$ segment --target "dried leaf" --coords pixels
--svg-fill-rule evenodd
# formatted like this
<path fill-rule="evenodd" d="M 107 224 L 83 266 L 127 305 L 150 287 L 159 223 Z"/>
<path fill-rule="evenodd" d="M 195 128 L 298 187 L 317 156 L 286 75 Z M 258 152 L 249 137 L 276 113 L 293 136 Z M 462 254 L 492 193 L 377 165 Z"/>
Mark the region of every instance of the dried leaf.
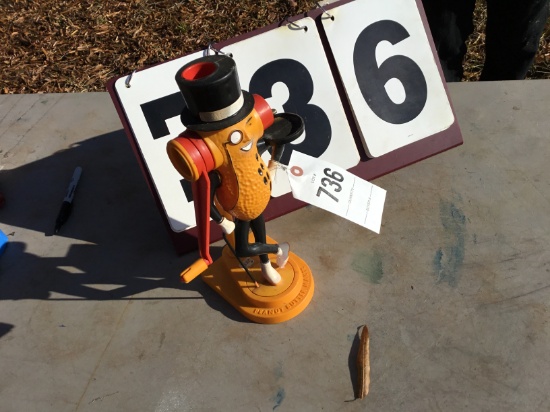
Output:
<path fill-rule="evenodd" d="M 368 329 L 366 325 L 364 325 L 362 330 L 361 335 L 357 360 L 358 386 L 357 384 L 358 393 L 357 396 L 359 399 L 363 399 L 369 393 L 370 379 L 370 348 L 369 350 L 370 341 Z"/>

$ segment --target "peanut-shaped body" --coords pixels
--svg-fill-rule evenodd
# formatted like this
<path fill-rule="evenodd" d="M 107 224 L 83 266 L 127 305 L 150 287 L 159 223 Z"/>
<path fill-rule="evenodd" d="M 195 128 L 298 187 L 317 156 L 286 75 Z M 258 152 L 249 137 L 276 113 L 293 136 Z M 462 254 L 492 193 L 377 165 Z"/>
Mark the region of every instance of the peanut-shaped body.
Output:
<path fill-rule="evenodd" d="M 198 132 L 213 153 L 215 153 L 216 163 L 220 164 L 216 169 L 220 176 L 222 184 L 216 191 L 217 201 L 222 208 L 236 219 L 250 221 L 258 217 L 265 209 L 270 199 L 272 184 L 269 172 L 257 149 L 257 143 L 264 133 L 261 119 L 255 109 L 247 117 L 238 123 L 220 131 L 213 132 Z"/>

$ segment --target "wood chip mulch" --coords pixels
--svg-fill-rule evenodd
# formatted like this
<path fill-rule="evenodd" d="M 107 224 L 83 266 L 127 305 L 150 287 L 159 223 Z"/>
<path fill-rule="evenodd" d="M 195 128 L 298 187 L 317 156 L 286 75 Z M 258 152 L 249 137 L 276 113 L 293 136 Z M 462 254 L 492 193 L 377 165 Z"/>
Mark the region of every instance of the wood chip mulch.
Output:
<path fill-rule="evenodd" d="M 130 73 L 135 69 L 165 61 L 203 48 L 211 41 L 222 41 L 315 8 L 315 1 L 297 0 L 214 1 L 210 0 L 129 0 L 125 1 L 59 0 L 0 0 L 0 62 L 2 69 L 0 80 L 0 93 L 44 93 L 104 91 L 106 81 L 113 77 Z M 483 4 L 481 0 L 477 13 L 476 31 L 470 41 L 470 51 L 465 66 L 466 80 L 476 80 L 483 63 Z M 535 66 L 528 75 L 532 78 L 550 78 L 550 27 L 546 28 Z"/>

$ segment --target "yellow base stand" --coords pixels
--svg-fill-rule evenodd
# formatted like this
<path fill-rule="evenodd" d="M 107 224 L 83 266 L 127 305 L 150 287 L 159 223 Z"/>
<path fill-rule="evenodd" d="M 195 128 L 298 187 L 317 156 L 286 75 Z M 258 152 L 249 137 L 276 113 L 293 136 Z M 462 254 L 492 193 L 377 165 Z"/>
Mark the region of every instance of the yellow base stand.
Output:
<path fill-rule="evenodd" d="M 288 261 L 284 268 L 278 268 L 273 255 L 272 266 L 277 269 L 282 279 L 278 285 L 272 286 L 265 281 L 261 273 L 259 257 L 241 259 L 247 266 L 250 273 L 259 285 L 258 288 L 247 274 L 229 248 L 225 246 L 222 252 L 222 256 L 211 265 L 201 275 L 204 281 L 247 318 L 258 323 L 273 324 L 286 321 L 296 316 L 304 310 L 312 299 L 314 288 L 314 283 L 311 271 L 307 264 L 296 255 L 290 252 Z M 268 243 L 277 243 L 268 237 Z"/>

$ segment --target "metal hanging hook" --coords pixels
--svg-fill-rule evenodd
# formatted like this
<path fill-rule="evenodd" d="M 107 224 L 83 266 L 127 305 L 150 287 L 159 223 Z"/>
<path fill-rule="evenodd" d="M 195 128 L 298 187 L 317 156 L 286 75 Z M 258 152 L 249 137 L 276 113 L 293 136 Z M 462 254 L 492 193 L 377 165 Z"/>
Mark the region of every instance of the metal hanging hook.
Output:
<path fill-rule="evenodd" d="M 288 24 L 287 23 L 287 27 L 292 30 L 303 30 L 306 32 L 308 31 L 308 27 L 305 25 L 303 25 L 301 26 L 294 22 L 289 21 L 288 17 L 284 19 Z"/>
<path fill-rule="evenodd" d="M 316 4 L 323 12 L 324 15 L 325 13 L 328 17 L 329 18 L 334 21 L 335 19 L 335 17 L 326 10 L 323 5 L 322 5 L 318 2 L 316 2 Z"/>
<path fill-rule="evenodd" d="M 213 47 L 214 42 L 210 42 L 208 45 L 206 53 L 208 54 L 206 55 L 210 55 L 210 51 L 212 50 L 215 54 L 220 54 L 225 55 L 231 58 L 233 57 L 233 54 L 231 53 L 226 53 L 220 50 Z"/>
<path fill-rule="evenodd" d="M 130 75 L 129 74 L 125 80 L 125 84 L 126 88 L 130 88 L 131 86 L 131 84 L 130 83 L 133 76 L 136 72 L 138 70 L 134 70 Z"/>

